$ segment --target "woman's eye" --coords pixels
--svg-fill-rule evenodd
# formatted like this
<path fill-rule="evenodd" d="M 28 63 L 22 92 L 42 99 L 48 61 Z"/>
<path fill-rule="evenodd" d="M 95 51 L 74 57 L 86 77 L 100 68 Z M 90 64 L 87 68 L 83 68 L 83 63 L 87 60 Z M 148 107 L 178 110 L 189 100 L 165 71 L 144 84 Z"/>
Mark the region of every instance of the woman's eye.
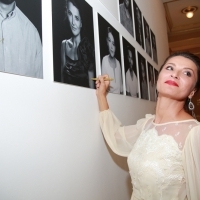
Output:
<path fill-rule="evenodd" d="M 191 77 L 192 74 L 190 73 L 192 72 L 186 71 L 185 70 L 184 74 L 189 77 Z"/>
<path fill-rule="evenodd" d="M 77 22 L 78 21 L 80 20 L 79 17 L 76 16 L 75 18 Z"/>
<path fill-rule="evenodd" d="M 71 16 L 72 14 L 70 10 L 68 10 L 68 15 Z"/>
<path fill-rule="evenodd" d="M 173 67 L 171 66 L 167 66 L 166 69 L 169 70 L 173 70 Z"/>

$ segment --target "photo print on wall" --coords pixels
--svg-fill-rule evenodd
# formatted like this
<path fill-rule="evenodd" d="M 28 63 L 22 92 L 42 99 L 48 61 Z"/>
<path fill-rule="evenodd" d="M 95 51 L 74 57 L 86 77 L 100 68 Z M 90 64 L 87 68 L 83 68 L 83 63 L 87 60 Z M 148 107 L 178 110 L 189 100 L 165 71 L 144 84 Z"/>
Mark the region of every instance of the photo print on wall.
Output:
<path fill-rule="evenodd" d="M 136 40 L 143 48 L 144 50 L 144 41 L 143 32 L 142 19 L 142 15 L 140 10 L 135 1 L 133 1 L 134 13 L 135 26 Z"/>
<path fill-rule="evenodd" d="M 148 71 L 148 79 L 149 85 L 150 99 L 151 101 L 155 101 L 156 100 L 155 96 L 156 98 L 156 87 L 154 75 L 154 70 L 152 65 L 148 62 L 147 61 Z"/>
<path fill-rule="evenodd" d="M 158 64 L 157 55 L 157 54 L 156 39 L 154 33 L 151 31 L 153 30 L 150 31 L 151 35 L 151 39 L 152 53 L 152 57 L 154 61 Z"/>
<path fill-rule="evenodd" d="M 154 67 L 154 73 L 155 81 L 155 85 L 157 85 L 158 75 L 158 69 L 157 71 Z M 157 89 L 156 91 L 156 100 L 157 98 Z"/>
<path fill-rule="evenodd" d="M 42 19 L 41 0 L 31 0 L 27 1 L 21 0 L 13 1 L 15 0 L 0 0 L 0 6 L 2 10 L 2 18 L 0 17 L 1 24 L 0 25 L 0 71 L 3 72 L 25 76 L 30 77 L 39 78 L 43 78 L 43 69 L 42 46 Z"/>
<path fill-rule="evenodd" d="M 140 86 L 140 90 L 141 98 L 144 99 L 148 100 L 149 99 L 148 94 L 148 86 L 147 79 L 146 64 L 145 58 L 138 52 L 138 66 L 139 70 Z"/>
<path fill-rule="evenodd" d="M 101 69 L 101 74 L 108 74 L 110 78 L 113 78 L 114 80 L 110 82 L 110 85 L 109 92 L 119 94 L 123 94 L 123 88 L 121 62 L 120 41 L 119 35 L 118 31 L 111 26 L 100 14 L 98 14 L 99 34 L 100 47 Z"/>
<path fill-rule="evenodd" d="M 144 17 L 143 18 L 144 31 L 145 41 L 144 39 L 145 43 L 145 50 L 147 54 L 151 57 L 152 53 L 151 52 L 151 44 L 150 35 L 150 31 L 149 26 Z"/>
<path fill-rule="evenodd" d="M 91 6 L 84 0 L 52 0 L 52 10 L 53 32 L 53 48 L 54 70 L 54 81 L 85 87 L 91 88 L 95 88 L 95 83 L 90 79 L 96 76 L 96 72 L 94 44 L 93 17 L 93 10 Z"/>
<path fill-rule="evenodd" d="M 128 32 L 134 37 L 133 24 L 132 10 L 131 7 L 132 4 L 132 0 L 119 0 L 119 4 L 120 20 L 121 24 L 125 27 Z"/>
<path fill-rule="evenodd" d="M 126 94 L 127 96 L 138 97 L 138 80 L 137 75 L 138 77 L 136 62 L 135 48 L 124 38 L 123 39 L 123 44 L 124 60 L 125 76 L 126 90 Z"/>

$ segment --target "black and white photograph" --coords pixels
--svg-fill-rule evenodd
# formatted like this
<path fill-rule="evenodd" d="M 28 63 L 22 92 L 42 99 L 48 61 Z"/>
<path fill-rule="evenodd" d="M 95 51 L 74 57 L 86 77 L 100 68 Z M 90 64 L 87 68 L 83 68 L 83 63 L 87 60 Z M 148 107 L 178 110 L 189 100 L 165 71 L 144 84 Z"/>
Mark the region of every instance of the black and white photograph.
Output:
<path fill-rule="evenodd" d="M 158 64 L 157 56 L 157 52 L 156 41 L 155 34 L 151 31 L 153 30 L 150 31 L 151 35 L 151 39 L 152 53 L 152 57 L 154 61 Z"/>
<path fill-rule="evenodd" d="M 144 31 L 145 41 L 144 39 L 145 43 L 145 50 L 147 54 L 151 57 L 152 55 L 151 51 L 151 47 L 150 32 L 149 25 L 148 24 L 144 17 L 143 18 Z"/>
<path fill-rule="evenodd" d="M 128 32 L 134 37 L 133 25 L 132 10 L 131 8 L 132 0 L 119 0 L 119 4 L 120 20 L 121 24 L 125 27 Z"/>
<path fill-rule="evenodd" d="M 122 74 L 121 61 L 120 40 L 119 34 L 117 30 L 113 27 L 99 14 L 98 14 L 99 34 L 100 49 L 101 67 L 101 74 L 108 74 L 110 78 L 113 78 L 114 80 L 110 82 L 109 92 L 119 94 L 123 94 L 123 85 Z"/>
<path fill-rule="evenodd" d="M 148 71 L 148 77 L 149 87 L 150 99 L 151 101 L 155 101 L 156 93 L 156 87 L 154 75 L 154 70 L 152 65 L 148 62 L 147 61 Z"/>
<path fill-rule="evenodd" d="M 42 17 L 41 0 L 31 0 L 27 1 L 21 0 L 0 0 L 0 72 L 10 73 L 18 75 L 43 79 L 43 67 L 42 44 Z"/>
<path fill-rule="evenodd" d="M 135 1 L 133 1 L 134 12 L 135 28 L 136 40 L 142 47 L 144 50 L 144 38 L 143 33 L 142 18 L 142 14 L 140 10 Z"/>
<path fill-rule="evenodd" d="M 148 87 L 147 78 L 146 63 L 145 59 L 138 51 L 138 64 L 139 72 L 140 86 L 140 90 L 141 98 L 144 99 L 148 100 L 149 99 L 148 94 Z"/>
<path fill-rule="evenodd" d="M 158 80 L 158 70 L 157 70 L 154 68 L 155 85 L 157 85 L 157 80 Z M 156 90 L 156 98 L 157 98 L 157 90 Z M 156 87 L 156 86 L 155 86 Z"/>
<path fill-rule="evenodd" d="M 93 10 L 91 6 L 84 0 L 52 0 L 52 10 L 53 32 L 53 48 L 54 70 L 54 81 L 60 82 L 73 85 L 91 88 L 95 88 L 95 83 L 90 79 L 96 76 L 96 72 L 94 40 L 93 19 Z"/>
<path fill-rule="evenodd" d="M 135 49 L 124 37 L 123 39 L 123 43 L 124 61 L 125 75 L 126 91 L 126 95 L 129 96 L 135 97 L 137 98 L 139 93 L 138 90 L 138 80 L 137 75 L 138 77 L 136 62 L 136 58 Z"/>

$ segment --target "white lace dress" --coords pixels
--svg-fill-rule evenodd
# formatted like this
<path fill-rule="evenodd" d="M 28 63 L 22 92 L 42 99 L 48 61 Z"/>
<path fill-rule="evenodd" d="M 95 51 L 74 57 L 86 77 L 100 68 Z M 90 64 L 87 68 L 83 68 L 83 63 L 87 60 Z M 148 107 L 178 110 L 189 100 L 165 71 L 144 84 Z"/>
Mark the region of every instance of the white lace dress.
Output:
<path fill-rule="evenodd" d="M 146 115 L 146 119 L 139 119 L 136 125 L 126 126 L 122 127 L 120 122 L 110 110 L 100 112 L 100 125 L 105 138 L 111 149 L 117 154 L 123 156 L 128 157 L 128 164 L 133 186 L 133 191 L 131 200 L 200 200 L 200 123 L 194 119 L 181 121 L 172 122 L 161 124 L 154 124 L 154 115 Z"/>

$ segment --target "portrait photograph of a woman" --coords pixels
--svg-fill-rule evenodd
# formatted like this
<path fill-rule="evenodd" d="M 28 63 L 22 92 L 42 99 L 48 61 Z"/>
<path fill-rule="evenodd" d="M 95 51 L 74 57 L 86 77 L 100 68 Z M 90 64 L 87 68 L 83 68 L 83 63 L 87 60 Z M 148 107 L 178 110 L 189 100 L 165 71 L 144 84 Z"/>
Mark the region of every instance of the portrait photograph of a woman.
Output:
<path fill-rule="evenodd" d="M 156 40 L 155 35 L 152 31 L 151 29 L 150 34 L 151 32 L 151 38 L 152 52 L 153 55 L 152 56 L 153 60 L 157 63 L 158 63 L 157 54 Z"/>
<path fill-rule="evenodd" d="M 90 79 L 96 76 L 95 58 L 94 43 L 93 20 L 93 12 L 92 8 L 86 1 L 82 0 L 52 0 L 53 29 L 53 38 L 54 52 L 53 50 L 54 58 L 54 80 L 60 82 L 73 85 L 86 87 L 90 88 L 94 88 L 94 82 Z"/>
<path fill-rule="evenodd" d="M 98 15 L 99 31 L 100 50 L 101 64 L 101 74 L 108 74 L 110 78 L 111 78 L 115 79 L 110 83 L 109 92 L 119 94 L 123 94 L 123 88 L 122 71 L 121 67 L 120 50 L 119 37 L 119 33 L 100 15 Z"/>
<path fill-rule="evenodd" d="M 138 51 L 138 66 L 139 70 L 140 86 L 140 90 L 141 98 L 144 99 L 148 100 L 149 99 L 148 94 L 148 87 L 147 78 L 146 63 L 145 59 Z"/>
<path fill-rule="evenodd" d="M 152 55 L 151 51 L 151 47 L 150 32 L 149 25 L 148 24 L 144 17 L 143 18 L 144 31 L 145 39 L 145 49 L 147 54 L 151 57 L 151 53 Z"/>
<path fill-rule="evenodd" d="M 143 33 L 142 18 L 142 14 L 140 10 L 135 1 L 133 1 L 134 13 L 135 26 L 136 40 L 142 47 L 144 50 L 144 42 Z"/>
<path fill-rule="evenodd" d="M 156 86 L 154 77 L 154 73 L 153 66 L 148 62 L 147 61 L 148 71 L 148 77 L 149 87 L 150 99 L 151 101 L 155 101 L 156 99 L 155 100 L 156 94 Z"/>
<path fill-rule="evenodd" d="M 138 97 L 138 84 L 137 71 L 136 60 L 135 49 L 124 37 L 123 40 L 123 44 L 124 60 L 125 76 L 126 90 L 126 94 L 127 96 Z"/>
<path fill-rule="evenodd" d="M 119 0 L 119 7 L 120 17 L 120 21 L 121 23 L 132 36 L 134 36 L 133 25 L 132 11 L 131 6 L 132 0 Z"/>

